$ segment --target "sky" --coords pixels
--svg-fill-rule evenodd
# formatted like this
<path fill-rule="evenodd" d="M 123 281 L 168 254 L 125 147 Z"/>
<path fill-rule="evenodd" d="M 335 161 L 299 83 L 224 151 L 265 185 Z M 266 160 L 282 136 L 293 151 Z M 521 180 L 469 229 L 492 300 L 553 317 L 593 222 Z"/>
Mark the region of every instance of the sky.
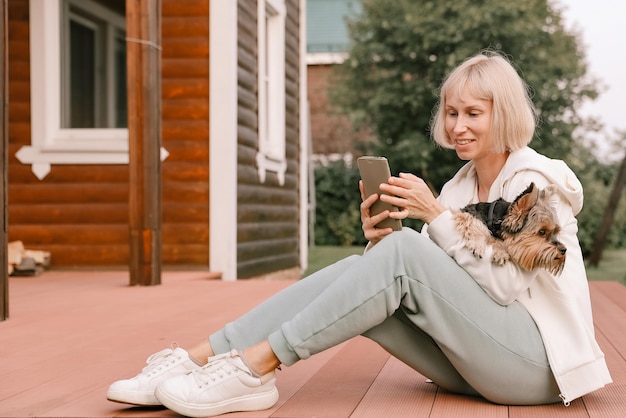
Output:
<path fill-rule="evenodd" d="M 565 22 L 567 29 L 576 28 L 582 32 L 582 38 L 586 53 L 589 73 L 600 81 L 605 87 L 597 100 L 582 107 L 582 114 L 596 116 L 603 121 L 609 133 L 617 129 L 626 132 L 626 39 L 623 34 L 626 27 L 626 2 L 619 0 L 552 0 L 556 4 L 562 6 Z M 621 159 L 624 155 L 616 155 L 615 159 Z M 600 148 L 607 149 L 600 143 Z"/>

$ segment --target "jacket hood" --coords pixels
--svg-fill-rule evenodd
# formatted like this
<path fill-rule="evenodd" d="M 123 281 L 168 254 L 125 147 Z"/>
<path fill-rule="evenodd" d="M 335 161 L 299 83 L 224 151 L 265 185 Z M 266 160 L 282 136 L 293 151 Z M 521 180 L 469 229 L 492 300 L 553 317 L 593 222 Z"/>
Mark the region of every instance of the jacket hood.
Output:
<path fill-rule="evenodd" d="M 563 198 L 567 200 L 571 206 L 575 216 L 581 211 L 583 206 L 583 189 L 582 185 L 572 170 L 561 160 L 552 159 L 538 153 L 530 147 L 525 147 L 510 154 L 496 182 L 502 190 L 508 181 L 520 172 L 527 171 L 535 171 L 542 175 L 551 183 L 557 186 Z M 449 183 L 453 184 L 475 178 L 474 162 L 470 162 L 461 168 Z M 469 202 L 469 196 L 465 196 L 464 200 Z M 465 194 L 471 193 L 466 187 Z M 495 183 L 491 186 L 499 187 Z"/>
<path fill-rule="evenodd" d="M 574 173 L 563 160 L 552 159 L 538 153 L 532 149 L 527 147 L 512 153 L 511 153 L 503 169 L 502 178 L 507 179 L 522 171 L 537 171 L 547 178 L 550 182 L 558 187 L 562 196 L 570 203 L 575 216 L 581 211 L 583 206 L 583 189 L 582 185 Z"/>

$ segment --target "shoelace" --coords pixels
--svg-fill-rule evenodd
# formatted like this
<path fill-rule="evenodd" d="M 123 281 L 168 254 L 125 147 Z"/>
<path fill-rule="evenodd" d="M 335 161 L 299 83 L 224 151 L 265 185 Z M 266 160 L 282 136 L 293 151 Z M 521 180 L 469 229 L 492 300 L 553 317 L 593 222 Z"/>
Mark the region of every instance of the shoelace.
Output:
<path fill-rule="evenodd" d="M 221 380 L 226 376 L 231 375 L 238 370 L 249 373 L 246 369 L 237 364 L 234 360 L 231 353 L 226 353 L 212 357 L 206 365 L 199 369 L 193 370 L 192 374 L 199 388 L 207 386 L 211 383 Z"/>
<path fill-rule="evenodd" d="M 142 374 L 149 376 L 155 374 L 162 369 L 167 366 L 171 364 L 176 362 L 180 358 L 173 356 L 173 349 L 168 348 L 156 353 L 151 355 L 146 361 L 147 365 L 142 370 Z"/>

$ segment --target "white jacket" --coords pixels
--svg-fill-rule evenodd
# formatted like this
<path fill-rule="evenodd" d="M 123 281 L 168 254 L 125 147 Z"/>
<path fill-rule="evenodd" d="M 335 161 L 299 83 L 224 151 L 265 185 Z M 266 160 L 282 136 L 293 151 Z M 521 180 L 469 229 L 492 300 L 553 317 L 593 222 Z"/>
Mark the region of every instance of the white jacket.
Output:
<path fill-rule="evenodd" d="M 577 221 L 575 217 L 582 209 L 583 192 L 581 183 L 563 161 L 550 159 L 527 147 L 511 154 L 492 186 L 488 202 L 501 198 L 511 202 L 533 181 L 540 189 L 551 183 L 556 184 L 560 191 L 553 199 L 561 229 L 559 239 L 567 248 L 566 262 L 562 274 L 556 277 L 543 269 L 527 272 L 510 262 L 501 267 L 491 263 L 491 246 L 483 258 L 479 260 L 463 245 L 460 234 L 456 231 L 450 211 L 444 212 L 429 225 L 425 226 L 423 231 L 462 266 L 498 304 L 507 305 L 517 300 L 528 310 L 540 330 L 550 365 L 561 393 L 561 398 L 566 406 L 570 401 L 602 387 L 612 381 L 602 353 L 595 339 L 588 283 L 582 253 L 577 237 Z M 454 177 L 444 185 L 438 199 L 447 209 L 460 209 L 468 204 L 478 202 L 475 167 L 471 161 L 460 169 Z"/>

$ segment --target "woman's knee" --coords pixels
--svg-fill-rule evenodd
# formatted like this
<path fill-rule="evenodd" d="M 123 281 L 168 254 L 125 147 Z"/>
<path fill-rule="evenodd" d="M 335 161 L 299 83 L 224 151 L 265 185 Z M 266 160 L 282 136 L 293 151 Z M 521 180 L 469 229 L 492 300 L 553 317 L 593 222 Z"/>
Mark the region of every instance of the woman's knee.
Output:
<path fill-rule="evenodd" d="M 414 248 L 420 245 L 425 245 L 426 242 L 430 242 L 432 243 L 429 239 L 413 229 L 406 227 L 405 226 L 402 230 L 393 232 L 393 233 L 385 237 L 381 242 L 382 243 L 400 248 Z"/>

